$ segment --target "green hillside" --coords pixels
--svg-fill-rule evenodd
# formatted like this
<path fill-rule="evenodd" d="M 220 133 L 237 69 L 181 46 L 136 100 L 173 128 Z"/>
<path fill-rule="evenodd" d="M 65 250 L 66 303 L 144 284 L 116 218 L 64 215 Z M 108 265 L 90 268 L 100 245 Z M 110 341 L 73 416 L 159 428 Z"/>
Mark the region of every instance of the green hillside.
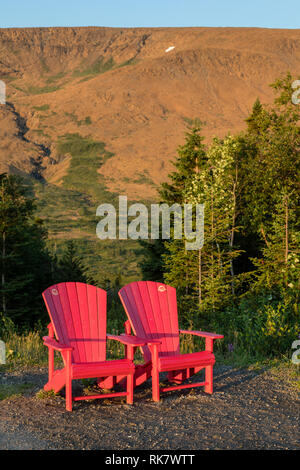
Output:
<path fill-rule="evenodd" d="M 60 255 L 67 241 L 73 238 L 78 252 L 92 277 L 97 281 L 101 283 L 108 279 L 113 281 L 116 276 L 121 274 L 127 280 L 133 280 L 139 276 L 138 260 L 135 251 L 138 247 L 138 242 L 131 240 L 99 240 L 96 235 L 96 226 L 99 220 L 96 216 L 96 210 L 99 204 L 106 203 L 112 203 L 117 209 L 118 205 L 117 195 L 107 191 L 102 178 L 97 171 L 101 166 L 112 154 L 106 150 L 104 142 L 97 142 L 90 138 L 85 138 L 77 134 L 67 134 L 60 137 L 57 143 L 57 150 L 60 155 L 72 155 L 71 161 L 67 173 L 59 186 L 41 181 L 34 181 L 34 192 L 37 199 L 37 215 L 42 218 L 49 232 L 49 242 L 51 252 Z"/>

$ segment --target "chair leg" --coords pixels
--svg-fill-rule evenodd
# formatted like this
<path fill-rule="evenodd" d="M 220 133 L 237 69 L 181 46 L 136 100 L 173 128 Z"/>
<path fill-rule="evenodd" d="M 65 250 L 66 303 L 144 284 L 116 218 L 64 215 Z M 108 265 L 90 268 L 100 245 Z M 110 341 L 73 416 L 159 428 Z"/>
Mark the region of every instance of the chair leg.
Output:
<path fill-rule="evenodd" d="M 127 376 L 127 392 L 126 403 L 131 405 L 132 403 L 133 405 L 133 401 L 134 383 L 134 376 L 133 374 Z"/>
<path fill-rule="evenodd" d="M 127 382 L 126 386 L 127 394 L 126 400 L 127 404 L 133 404 L 133 400 L 134 382 L 134 374 L 129 374 L 131 375 L 127 375 Z M 135 348 L 131 345 L 127 345 L 126 348 L 126 358 L 132 362 L 133 365 L 133 363 Z"/>
<path fill-rule="evenodd" d="M 72 411 L 72 380 L 67 380 L 66 383 L 66 389 L 65 387 L 66 393 L 66 410 L 68 411 Z"/>
<path fill-rule="evenodd" d="M 213 392 L 213 366 L 211 365 L 205 367 L 205 381 L 207 384 L 204 388 L 205 393 L 212 394 Z"/>
<path fill-rule="evenodd" d="M 153 345 L 149 345 L 152 357 L 152 369 L 151 373 L 152 377 L 152 397 L 154 402 L 159 402 L 160 398 L 159 379 L 158 357 L 158 345 L 156 344 L 151 344 Z"/>
<path fill-rule="evenodd" d="M 54 349 L 49 347 L 48 350 L 48 381 L 51 382 L 54 372 Z"/>
<path fill-rule="evenodd" d="M 159 372 L 158 370 L 154 371 L 156 370 L 152 371 L 152 397 L 154 402 L 158 402 L 160 401 L 160 397 L 159 378 Z"/>
<path fill-rule="evenodd" d="M 66 397 L 66 410 L 68 411 L 72 411 L 72 385 L 71 366 L 71 357 L 68 350 L 67 354 L 66 373 L 66 383 L 65 387 Z"/>

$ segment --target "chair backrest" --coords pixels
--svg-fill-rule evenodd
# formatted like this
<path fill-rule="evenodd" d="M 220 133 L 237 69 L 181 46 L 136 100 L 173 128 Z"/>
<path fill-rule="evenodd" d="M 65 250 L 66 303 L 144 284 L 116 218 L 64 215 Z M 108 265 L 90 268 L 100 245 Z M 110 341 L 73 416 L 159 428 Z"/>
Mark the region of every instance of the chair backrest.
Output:
<path fill-rule="evenodd" d="M 53 285 L 45 290 L 42 294 L 54 329 L 55 335 L 58 341 L 66 345 L 73 347 L 72 357 L 73 362 L 79 363 L 105 361 L 106 359 L 106 302 L 107 298 L 106 291 L 97 287 L 78 282 L 67 282 Z"/>
<path fill-rule="evenodd" d="M 159 339 L 162 343 L 159 347 L 159 356 L 170 356 L 179 353 L 179 334 L 176 289 L 163 283 L 148 281 L 141 281 L 131 283 L 125 286 L 119 291 L 119 295 L 131 325 L 133 331 L 137 336 L 149 339 Z M 152 358 L 147 346 L 142 348 L 145 360 L 148 361 Z"/>

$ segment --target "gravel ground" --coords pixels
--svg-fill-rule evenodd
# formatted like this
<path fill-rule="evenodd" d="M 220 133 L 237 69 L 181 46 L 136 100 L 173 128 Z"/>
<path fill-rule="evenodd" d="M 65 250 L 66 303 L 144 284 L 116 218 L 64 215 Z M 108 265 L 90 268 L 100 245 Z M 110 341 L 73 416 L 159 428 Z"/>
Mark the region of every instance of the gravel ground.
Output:
<path fill-rule="evenodd" d="M 254 449 L 299 449 L 299 394 L 296 387 L 292 386 L 282 369 L 275 374 L 269 371 L 240 370 L 226 365 L 215 369 L 215 388 L 213 396 L 208 396 L 200 389 L 190 389 L 163 394 L 160 404 L 151 402 L 151 383 L 147 383 L 136 389 L 134 406 L 125 405 L 123 398 L 75 402 L 72 414 L 65 411 L 65 403 L 63 395 L 42 398 L 38 398 L 36 394 L 47 380 L 47 371 L 43 369 L 11 373 L 0 372 L 0 386 L 27 384 L 21 395 L 12 396 L 1 401 L 0 416 L 0 449 L 79 449 L 128 450 L 140 449 L 151 450 Z M 199 381 L 197 375 L 194 380 Z"/>

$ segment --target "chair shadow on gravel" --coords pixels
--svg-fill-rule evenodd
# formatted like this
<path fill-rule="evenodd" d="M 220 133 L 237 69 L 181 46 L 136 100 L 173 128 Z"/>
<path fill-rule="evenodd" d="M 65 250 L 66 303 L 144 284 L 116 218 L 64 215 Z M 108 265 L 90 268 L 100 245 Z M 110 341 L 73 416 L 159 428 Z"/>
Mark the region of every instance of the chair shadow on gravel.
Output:
<path fill-rule="evenodd" d="M 241 384 L 252 381 L 254 379 L 259 375 L 263 374 L 265 372 L 263 369 L 254 371 L 251 371 L 243 369 L 237 369 L 235 370 L 230 370 L 221 372 L 216 371 L 215 378 L 215 386 L 214 388 L 216 392 L 219 391 L 229 390 L 234 387 Z M 226 383 L 218 386 L 218 383 L 223 382 L 225 379 Z"/>
<path fill-rule="evenodd" d="M 214 392 L 211 396 L 205 393 L 203 387 L 199 388 L 184 389 L 182 390 L 166 392 L 163 394 L 159 403 L 161 403 L 166 399 L 175 399 L 184 396 L 193 395 L 191 396 L 213 397 L 215 393 L 226 391 L 229 391 L 239 385 L 250 382 L 258 376 L 264 373 L 263 369 L 252 371 L 245 369 L 238 369 L 220 370 L 216 369 L 214 380 Z M 151 379 L 148 379 L 145 383 L 139 386 L 135 390 L 135 394 L 134 403 L 140 403 L 144 401 L 152 401 L 152 392 Z M 204 381 L 204 373 L 200 372 L 191 379 L 185 380 L 185 384 L 196 382 L 203 379 Z M 172 385 L 167 379 L 166 374 L 161 374 L 161 385 L 165 387 Z M 115 391 L 119 390 L 118 386 Z"/>

